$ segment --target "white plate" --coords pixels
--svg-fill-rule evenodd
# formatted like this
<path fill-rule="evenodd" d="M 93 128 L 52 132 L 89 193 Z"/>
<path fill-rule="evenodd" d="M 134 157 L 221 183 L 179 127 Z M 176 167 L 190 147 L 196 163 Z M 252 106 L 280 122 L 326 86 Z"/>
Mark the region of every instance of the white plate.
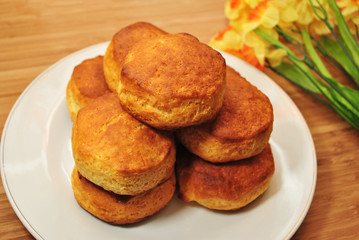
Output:
<path fill-rule="evenodd" d="M 233 56 L 223 53 L 228 65 L 232 66 L 269 97 L 274 107 L 274 129 L 270 140 L 275 160 L 276 170 L 270 187 L 262 196 L 248 206 L 238 211 L 230 212 L 211 211 L 194 204 L 184 203 L 175 196 L 167 207 L 159 213 L 143 222 L 127 226 L 116 226 L 105 223 L 80 208 L 73 196 L 70 180 L 70 174 L 74 165 L 70 142 L 72 124 L 67 110 L 65 98 L 65 89 L 74 67 L 85 59 L 104 54 L 108 43 L 101 43 L 74 53 L 56 63 L 36 78 L 21 95 L 10 113 L 3 131 L 1 146 L 1 174 L 4 188 L 11 204 L 18 217 L 33 236 L 39 239 L 68 239 L 180 239 L 238 239 L 289 239 L 301 224 L 311 204 L 316 182 L 316 156 L 313 141 L 305 121 L 295 105 L 282 89 L 263 73 Z"/>

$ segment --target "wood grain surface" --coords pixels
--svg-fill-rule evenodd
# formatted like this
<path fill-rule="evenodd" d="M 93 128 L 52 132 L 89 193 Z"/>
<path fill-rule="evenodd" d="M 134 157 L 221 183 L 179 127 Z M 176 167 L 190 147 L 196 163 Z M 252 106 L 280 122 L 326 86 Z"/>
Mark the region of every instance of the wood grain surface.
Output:
<path fill-rule="evenodd" d="M 55 0 L 50 1 L 40 0 L 0 0 L 0 128 L 2 133 L 7 116 L 19 96 L 35 77 L 51 65 L 69 54 L 88 46 L 110 40 L 113 34 L 121 28 L 136 21 L 148 21 L 169 32 L 187 32 L 198 37 L 203 42 L 209 42 L 210 38 L 225 27 L 228 23 L 224 15 L 224 0 L 183 0 L 115 1 L 75 0 L 71 1 Z M 359 239 L 359 132 L 352 128 L 332 111 L 303 91 L 267 69 L 263 71 L 282 87 L 293 100 L 304 116 L 313 137 L 317 154 L 318 166 L 317 186 L 312 204 L 304 221 L 292 239 Z M 2 185 L 0 185 L 0 239 L 34 239 L 22 224 L 11 207 Z"/>

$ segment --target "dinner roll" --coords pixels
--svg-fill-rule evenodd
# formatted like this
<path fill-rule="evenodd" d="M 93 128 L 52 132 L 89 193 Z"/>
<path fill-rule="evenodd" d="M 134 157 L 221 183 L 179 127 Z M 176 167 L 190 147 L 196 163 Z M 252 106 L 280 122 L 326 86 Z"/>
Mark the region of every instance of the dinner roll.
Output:
<path fill-rule="evenodd" d="M 158 37 L 139 42 L 128 52 L 122 70 L 121 80 L 118 89 L 119 96 L 122 107 L 136 118 L 156 128 L 163 129 L 174 129 L 201 123 L 213 119 L 218 112 L 222 105 L 225 88 L 225 61 L 221 54 L 208 46 L 202 43 L 196 38 L 188 34 L 180 33 L 182 34 L 169 34 L 158 36 Z"/>
<path fill-rule="evenodd" d="M 70 81 L 68 83 L 66 91 L 66 99 L 68 108 L 72 121 L 74 121 L 76 117 L 77 113 L 80 109 L 88 104 L 94 99 L 110 92 L 104 77 L 103 68 L 103 56 L 97 56 L 97 57 L 85 60 L 74 68 Z"/>
<path fill-rule="evenodd" d="M 261 152 L 267 144 L 271 134 L 273 125 L 273 109 L 270 101 L 267 96 L 251 84 L 232 68 L 227 67 L 227 85 L 222 108 L 217 116 L 213 121 L 207 122 L 201 125 L 180 129 L 176 133 L 177 139 L 193 153 L 210 162 L 225 162 L 243 159 L 253 156 Z"/>
<path fill-rule="evenodd" d="M 160 35 L 166 34 L 166 32 L 149 23 L 145 22 L 137 22 L 126 27 L 117 32 L 113 37 L 106 51 L 104 58 L 104 71 L 106 78 L 106 80 L 111 90 L 116 91 L 121 74 L 121 70 L 126 56 L 128 52 L 136 42 L 156 37 Z"/>
<path fill-rule="evenodd" d="M 75 167 L 73 170 L 71 178 L 72 186 L 75 198 L 79 205 L 93 215 L 102 220 L 114 224 L 125 224 L 138 222 L 158 212 L 168 204 L 173 196 L 176 187 L 175 174 L 173 173 L 169 179 L 150 190 L 135 196 L 119 195 L 105 190 L 89 181 L 79 173 Z"/>
<path fill-rule="evenodd" d="M 123 195 L 135 195 L 148 190 L 169 178 L 174 168 L 175 156 L 176 151 L 173 137 L 171 133 L 157 131 L 138 121 L 122 109 L 116 93 L 110 93 L 94 100 L 93 102 L 80 110 L 76 120 L 73 125 L 72 136 L 72 147 L 75 163 L 79 172 L 87 179 L 97 185 L 109 191 Z"/>
<path fill-rule="evenodd" d="M 176 166 L 177 178 L 179 189 L 179 197 L 187 202 L 194 201 L 203 206 L 210 209 L 223 210 L 235 210 L 243 207 L 250 203 L 267 190 L 269 186 L 274 173 L 275 167 L 271 150 L 269 143 L 261 153 L 253 157 L 239 161 L 235 161 L 227 163 L 216 164 L 205 161 L 199 157 L 185 150 L 177 151 L 180 153 L 178 157 Z"/>

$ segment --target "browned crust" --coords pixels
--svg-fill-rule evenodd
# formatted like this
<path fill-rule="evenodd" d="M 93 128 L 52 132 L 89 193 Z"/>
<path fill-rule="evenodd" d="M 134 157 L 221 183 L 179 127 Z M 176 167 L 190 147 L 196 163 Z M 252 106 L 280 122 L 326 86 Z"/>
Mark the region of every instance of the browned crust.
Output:
<path fill-rule="evenodd" d="M 67 104 L 70 114 L 72 120 L 76 119 L 77 112 L 83 107 L 89 104 L 90 102 L 99 97 L 110 92 L 110 91 L 105 80 L 103 69 L 103 56 L 97 56 L 97 57 L 85 60 L 75 67 L 73 71 L 72 75 L 67 87 L 66 94 Z"/>
<path fill-rule="evenodd" d="M 267 96 L 247 81 L 231 68 L 227 66 L 227 85 L 222 107 L 215 119 L 200 125 L 181 129 L 176 132 L 178 139 L 192 152 L 208 161 L 215 162 L 226 162 L 248 158 L 261 152 L 266 145 L 271 135 L 273 124 L 273 109 L 270 101 Z"/>
<path fill-rule="evenodd" d="M 269 143 L 262 153 L 251 158 L 239 161 L 221 164 L 215 164 L 205 161 L 194 155 L 184 150 L 178 151 L 180 154 L 178 157 L 176 168 L 177 176 L 177 180 L 179 187 L 179 195 L 185 202 L 195 201 L 207 208 L 222 210 L 235 210 L 247 205 L 264 192 L 268 188 L 275 169 L 273 157 Z"/>
<path fill-rule="evenodd" d="M 133 46 L 135 44 L 140 41 L 156 37 L 160 35 L 167 34 L 166 32 L 149 23 L 145 22 L 137 22 L 125 27 L 120 30 L 113 36 L 105 54 L 104 63 L 104 69 L 107 83 L 112 90 L 116 92 L 121 75 L 121 70 L 126 56 L 129 51 Z"/>
<path fill-rule="evenodd" d="M 177 98 L 183 99 L 204 98 L 212 96 L 222 89 L 225 82 L 225 61 L 221 54 L 200 41 L 192 35 L 182 33 L 180 34 L 170 34 L 164 35 L 135 44 L 127 56 L 122 71 L 122 78 L 121 83 L 125 86 L 131 85 L 136 86 L 142 91 L 161 96 L 166 99 Z"/>
<path fill-rule="evenodd" d="M 75 198 L 80 206 L 93 215 L 102 220 L 114 224 L 126 224 L 138 222 L 158 212 L 168 204 L 172 198 L 175 191 L 176 185 L 175 175 L 172 173 L 171 177 L 167 180 L 150 190 L 135 196 L 118 195 L 105 190 L 89 181 L 79 173 L 75 167 L 73 170 L 71 179 L 72 183 L 72 186 Z"/>
<path fill-rule="evenodd" d="M 188 34 L 168 34 L 144 41 L 140 42 L 134 46 L 128 54 L 122 70 L 121 81 L 118 88 L 118 91 L 121 103 L 124 108 L 138 119 L 152 126 L 162 129 L 172 129 L 199 124 L 214 118 L 218 112 L 222 105 L 225 88 L 225 61 L 219 53 L 205 44 L 201 43 L 194 37 Z"/>
<path fill-rule="evenodd" d="M 230 67 L 228 66 L 226 71 L 227 75 L 227 86 L 222 107 L 219 114 L 215 120 L 215 121 L 210 122 L 205 126 L 211 133 L 213 135 L 221 139 L 233 141 L 234 140 L 239 140 L 252 138 L 265 131 L 271 127 L 273 123 L 273 109 L 269 98 L 244 78 L 240 74 Z"/>
<path fill-rule="evenodd" d="M 212 135 L 208 132 L 200 128 L 185 128 L 180 130 L 176 132 L 177 139 L 189 150 L 207 161 L 215 163 L 222 163 L 241 160 L 255 155 L 260 153 L 264 148 L 267 144 L 271 134 L 272 130 L 272 125 L 270 128 L 254 137 L 247 139 L 236 141 L 226 141 Z"/>
<path fill-rule="evenodd" d="M 171 133 L 157 131 L 141 123 L 122 110 L 116 93 L 111 93 L 103 96 L 97 99 L 89 105 L 79 111 L 78 116 L 73 126 L 72 141 L 73 153 L 76 165 L 81 174 L 96 184 L 106 189 L 119 194 L 126 194 L 133 195 L 147 190 L 153 187 L 168 177 L 173 168 L 175 157 L 175 149 L 173 137 Z"/>
<path fill-rule="evenodd" d="M 114 46 L 113 52 L 114 56 L 114 60 L 121 66 L 128 52 L 133 46 L 133 45 L 142 40 L 150 39 L 158 37 L 158 36 L 167 34 L 166 32 L 150 23 L 144 22 L 137 22 L 122 29 L 115 34 L 112 39 Z"/>

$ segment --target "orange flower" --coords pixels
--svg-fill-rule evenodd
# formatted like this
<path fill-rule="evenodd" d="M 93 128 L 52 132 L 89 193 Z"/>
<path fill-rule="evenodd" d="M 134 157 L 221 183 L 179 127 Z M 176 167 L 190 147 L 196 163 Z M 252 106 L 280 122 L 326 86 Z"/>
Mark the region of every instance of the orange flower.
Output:
<path fill-rule="evenodd" d="M 359 25 L 359 0 L 336 0 L 337 3 L 344 17 L 349 23 L 349 28 L 353 31 L 351 32 L 355 32 L 355 25 Z"/>
<path fill-rule="evenodd" d="M 233 9 L 237 8 L 241 3 L 241 0 L 230 0 L 230 8 Z"/>
<path fill-rule="evenodd" d="M 266 0 L 260 3 L 254 8 L 250 11 L 248 16 L 248 20 L 253 21 L 259 21 L 265 13 L 267 9 L 269 0 Z"/>
<path fill-rule="evenodd" d="M 234 28 L 230 25 L 228 25 L 227 28 L 219 32 L 214 38 L 215 41 L 219 41 L 223 40 L 224 34 L 229 31 L 233 29 Z"/>
<path fill-rule="evenodd" d="M 307 28 L 319 35 L 328 34 L 329 30 L 326 25 L 317 14 L 321 15 L 320 9 L 322 6 L 328 14 L 328 20 L 332 26 L 336 25 L 334 17 L 326 0 L 231 0 L 227 0 L 225 6 L 225 14 L 229 21 L 229 26 L 218 34 L 211 40 L 210 45 L 215 48 L 227 51 L 241 58 L 260 69 L 263 69 L 266 61 L 272 66 L 278 66 L 286 55 L 286 51 L 276 49 L 268 42 L 255 33 L 255 29 L 260 29 L 271 35 L 275 39 L 280 39 L 275 27 L 277 26 L 296 39 L 301 40 L 300 34 L 292 31 L 298 26 Z M 336 0 L 346 20 L 351 31 L 355 33 L 356 27 L 359 23 L 359 0 Z M 312 5 L 314 4 L 315 12 Z"/>
<path fill-rule="evenodd" d="M 249 10 L 248 15 L 246 20 L 242 25 L 243 32 L 246 32 L 251 31 L 261 26 L 267 28 L 272 28 L 278 24 L 280 20 L 280 7 L 278 0 L 277 1 L 273 0 L 266 0 L 259 3 L 254 8 Z"/>
<path fill-rule="evenodd" d="M 254 49 L 244 44 L 242 48 L 237 50 L 235 49 L 229 49 L 225 50 L 225 51 L 235 55 L 250 64 L 261 70 L 265 69 L 265 66 L 260 64 L 260 63 L 255 54 L 255 53 Z"/>

